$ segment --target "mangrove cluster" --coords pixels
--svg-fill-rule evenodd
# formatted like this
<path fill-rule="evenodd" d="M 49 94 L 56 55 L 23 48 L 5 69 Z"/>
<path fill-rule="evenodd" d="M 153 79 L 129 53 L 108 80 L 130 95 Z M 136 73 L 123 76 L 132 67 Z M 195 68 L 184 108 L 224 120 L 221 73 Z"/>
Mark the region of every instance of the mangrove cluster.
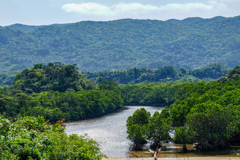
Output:
<path fill-rule="evenodd" d="M 190 82 L 181 84 L 176 87 L 170 87 L 173 89 L 174 103 L 169 106 L 171 107 L 165 107 L 161 113 L 156 112 L 152 117 L 144 109 L 138 110 L 131 116 L 127 119 L 128 138 L 133 141 L 138 148 L 144 140 L 150 140 L 154 144 L 156 144 L 156 140 L 155 135 L 160 134 L 158 136 L 157 143 L 163 140 L 169 140 L 165 134 L 173 130 L 175 131 L 175 135 L 173 139 L 176 143 L 186 144 L 189 143 L 196 143 L 196 147 L 198 150 L 205 151 L 215 150 L 227 148 L 232 144 L 239 144 L 240 114 L 240 100 L 239 102 L 240 90 L 239 67 L 238 66 L 217 81 L 188 83 Z M 162 100 L 172 98 L 163 95 Z M 157 121 L 153 121 L 156 117 L 160 117 Z M 154 126 L 152 131 L 149 126 Z M 160 133 L 158 128 L 162 128 Z M 140 92 L 142 88 L 138 87 Z M 135 118 L 139 116 L 143 118 Z"/>

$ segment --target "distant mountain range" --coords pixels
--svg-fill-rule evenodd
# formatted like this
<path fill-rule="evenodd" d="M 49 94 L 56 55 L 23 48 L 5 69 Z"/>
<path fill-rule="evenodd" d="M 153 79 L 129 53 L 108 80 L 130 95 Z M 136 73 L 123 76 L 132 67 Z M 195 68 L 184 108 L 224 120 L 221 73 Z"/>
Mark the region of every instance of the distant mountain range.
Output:
<path fill-rule="evenodd" d="M 59 27 L 68 25 L 70 24 L 54 24 L 50 25 L 46 26 L 48 25 L 35 26 L 20 24 L 15 24 L 8 26 L 7 26 L 3 28 L 8 28 L 19 31 L 26 32 L 31 32 L 37 30 L 37 29 L 46 27 L 51 26 L 59 26 Z"/>
<path fill-rule="evenodd" d="M 231 18 L 215 17 L 210 19 L 194 18 L 189 18 L 182 20 L 169 20 L 165 21 L 153 20 L 140 20 L 126 19 L 104 22 L 99 22 L 87 21 L 69 24 L 57 24 L 42 26 L 31 26 L 19 24 L 4 27 L 0 27 L 0 73 L 13 70 L 21 70 L 26 68 L 30 68 L 37 63 L 61 62 L 67 64 L 77 64 L 80 71 L 89 71 L 114 70 L 126 69 L 134 67 L 139 67 L 153 69 L 157 69 L 164 66 L 170 65 L 177 69 L 182 67 L 186 69 L 193 69 L 202 67 L 215 62 L 221 63 L 231 68 L 240 64 L 240 16 Z"/>

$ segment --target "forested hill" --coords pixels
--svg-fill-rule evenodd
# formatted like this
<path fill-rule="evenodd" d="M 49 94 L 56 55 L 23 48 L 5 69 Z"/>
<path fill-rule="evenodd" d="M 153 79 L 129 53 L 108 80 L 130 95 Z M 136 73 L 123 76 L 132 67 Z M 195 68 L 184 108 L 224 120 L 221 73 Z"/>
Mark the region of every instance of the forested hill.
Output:
<path fill-rule="evenodd" d="M 45 25 L 37 26 L 33 26 L 20 24 L 16 23 L 18 24 L 9 25 L 11 26 L 7 26 L 4 28 L 9 28 L 13 30 L 27 32 L 31 32 L 36 30 L 40 28 L 48 27 L 50 27 Z M 69 24 L 54 24 L 50 26 L 59 26 L 59 27 L 63 26 L 67 26 Z"/>
<path fill-rule="evenodd" d="M 217 17 L 210 19 L 194 18 L 190 18 L 183 20 L 170 20 L 166 21 L 150 20 L 138 20 L 126 19 L 104 22 L 96 22 L 88 21 L 70 24 L 58 25 L 28 27 L 24 25 L 16 25 L 5 27 L 0 27 L 0 72 L 12 70 L 20 70 L 32 67 L 34 64 L 41 63 L 45 64 L 58 61 L 67 64 L 77 64 L 79 70 L 84 71 L 116 70 L 137 67 L 155 69 L 161 67 L 170 65 L 177 69 L 182 68 L 190 69 L 199 68 L 215 62 L 220 62 L 232 68 L 239 64 L 240 60 L 240 16 L 231 18 Z"/>

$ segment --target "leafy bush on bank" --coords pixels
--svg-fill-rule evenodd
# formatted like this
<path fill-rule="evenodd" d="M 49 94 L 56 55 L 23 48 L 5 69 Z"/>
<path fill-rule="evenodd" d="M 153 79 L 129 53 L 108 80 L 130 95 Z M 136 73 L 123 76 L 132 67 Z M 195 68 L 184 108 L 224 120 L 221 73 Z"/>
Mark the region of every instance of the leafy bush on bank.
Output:
<path fill-rule="evenodd" d="M 8 160 L 29 160 L 33 159 L 38 160 L 44 160 L 67 159 L 73 159 L 96 160 L 100 160 L 104 155 L 100 151 L 98 143 L 86 136 L 79 136 L 75 134 L 68 136 L 64 131 L 64 126 L 62 123 L 63 119 L 60 120 L 60 122 L 53 125 L 50 125 L 48 121 L 45 121 L 43 116 L 39 116 L 38 118 L 30 117 L 19 118 L 16 122 L 10 123 L 7 119 L 0 115 L 0 155 L 1 159 Z"/>

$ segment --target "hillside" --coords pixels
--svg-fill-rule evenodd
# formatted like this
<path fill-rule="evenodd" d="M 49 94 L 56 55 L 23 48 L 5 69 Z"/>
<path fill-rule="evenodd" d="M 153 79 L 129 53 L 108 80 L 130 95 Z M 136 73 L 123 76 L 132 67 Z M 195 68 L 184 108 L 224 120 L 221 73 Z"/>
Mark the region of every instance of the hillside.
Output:
<path fill-rule="evenodd" d="M 217 82 L 223 83 L 232 82 L 235 80 L 240 78 L 240 67 L 238 66 L 235 67 L 235 68 L 230 71 L 226 74 L 225 74 L 220 78 L 219 78 Z"/>
<path fill-rule="evenodd" d="M 15 75 L 19 72 L 15 71 L 8 71 L 10 72 L 1 73 L 0 76 L 0 87 L 4 87 L 10 85 L 14 82 L 15 78 Z"/>
<path fill-rule="evenodd" d="M 37 63 L 61 62 L 65 64 L 76 64 L 81 71 L 91 71 L 111 70 L 128 69 L 134 67 L 157 69 L 160 67 L 171 65 L 176 69 L 182 68 L 191 69 L 199 68 L 215 62 L 219 62 L 232 68 L 239 64 L 240 60 L 240 38 L 240 16 L 231 18 L 217 17 L 210 19 L 194 18 L 190 18 L 182 20 L 170 20 L 166 21 L 150 20 L 138 20 L 126 19 L 104 22 L 97 22 L 85 21 L 72 24 L 28 27 L 24 25 L 16 25 L 0 28 L 0 72 L 15 70 L 21 70 L 31 67 Z"/>
<path fill-rule="evenodd" d="M 37 26 L 33 26 L 20 24 L 16 23 L 18 24 L 9 25 L 11 26 L 7 26 L 4 28 L 9 28 L 13 30 L 25 32 L 31 32 L 37 30 L 37 29 L 47 27 L 46 25 Z M 63 26 L 67 26 L 69 24 L 53 24 L 49 26 L 59 26 L 59 27 Z"/>

